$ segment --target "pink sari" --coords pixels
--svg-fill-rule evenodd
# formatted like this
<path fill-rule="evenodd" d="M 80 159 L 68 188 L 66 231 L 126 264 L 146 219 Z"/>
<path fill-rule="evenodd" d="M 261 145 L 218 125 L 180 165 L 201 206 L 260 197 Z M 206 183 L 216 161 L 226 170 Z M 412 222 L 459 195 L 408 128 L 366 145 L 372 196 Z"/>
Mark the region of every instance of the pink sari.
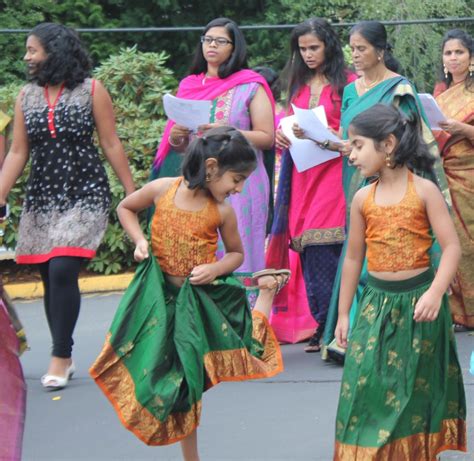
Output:
<path fill-rule="evenodd" d="M 255 82 L 261 84 L 269 98 L 274 112 L 275 106 L 273 95 L 265 79 L 259 74 L 251 70 L 245 69 L 234 73 L 224 79 L 216 78 L 206 78 L 203 73 L 198 75 L 194 74 L 185 78 L 180 82 L 176 96 L 186 99 L 199 100 L 212 100 L 222 94 L 238 85 Z M 154 163 L 154 169 L 157 171 L 162 164 L 171 147 L 168 141 L 172 126 L 176 123 L 170 120 L 166 124 L 162 139 L 158 148 Z"/>
<path fill-rule="evenodd" d="M 21 450 L 25 415 L 26 393 L 26 387 L 21 366 L 19 359 L 19 343 L 14 329 L 12 325 L 5 305 L 1 296 L 0 297 L 0 460 L 17 461 L 21 460 Z M 0 285 L 0 296 L 2 287 Z"/>
<path fill-rule="evenodd" d="M 303 172 L 298 173 L 294 167 L 288 150 L 282 153 L 282 168 L 276 206 L 274 225 L 267 252 L 266 267 L 289 268 L 292 272 L 292 277 L 286 288 L 276 297 L 272 311 L 271 324 L 279 340 L 283 342 L 293 343 L 305 340 L 313 334 L 317 324 L 310 312 L 300 256 L 305 246 L 343 243 L 345 236 L 345 203 L 342 185 L 342 162 L 340 158 L 329 161 Z M 339 129 L 341 100 L 340 96 L 332 90 L 331 86 L 327 85 L 320 94 L 319 105 L 324 105 L 329 126 L 336 131 Z M 305 85 L 297 92 L 292 101 L 298 107 L 307 109 L 310 105 L 310 87 Z M 356 76 L 348 75 L 348 83 L 354 80 Z"/>

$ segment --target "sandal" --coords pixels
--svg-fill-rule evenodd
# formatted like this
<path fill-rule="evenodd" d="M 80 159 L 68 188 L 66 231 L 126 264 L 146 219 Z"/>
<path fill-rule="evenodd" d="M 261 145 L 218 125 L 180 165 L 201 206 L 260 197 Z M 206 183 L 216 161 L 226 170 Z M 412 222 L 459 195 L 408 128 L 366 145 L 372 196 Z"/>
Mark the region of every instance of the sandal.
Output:
<path fill-rule="evenodd" d="M 453 323 L 453 329 L 455 333 L 465 332 L 470 331 L 474 331 L 474 327 L 469 327 L 465 325 L 458 323 Z"/>
<path fill-rule="evenodd" d="M 275 294 L 278 294 L 284 286 L 286 286 L 290 279 L 291 275 L 291 271 L 287 269 L 263 269 L 265 270 L 258 271 L 252 274 L 252 279 L 256 280 L 257 284 L 260 289 L 267 289 L 276 290 Z M 274 283 L 265 285 L 258 285 L 258 279 L 264 276 L 272 276 L 274 279 Z"/>
<path fill-rule="evenodd" d="M 307 345 L 304 349 L 305 352 L 310 353 L 320 352 L 321 350 L 321 340 L 324 329 L 324 325 L 319 324 L 314 333 L 311 337 Z"/>

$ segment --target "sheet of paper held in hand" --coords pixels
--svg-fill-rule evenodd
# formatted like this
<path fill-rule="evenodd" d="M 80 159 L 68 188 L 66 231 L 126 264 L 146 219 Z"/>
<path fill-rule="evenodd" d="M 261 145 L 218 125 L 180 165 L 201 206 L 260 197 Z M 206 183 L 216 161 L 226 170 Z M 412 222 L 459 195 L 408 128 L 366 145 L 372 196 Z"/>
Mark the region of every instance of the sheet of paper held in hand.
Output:
<path fill-rule="evenodd" d="M 446 116 L 442 112 L 433 96 L 427 93 L 422 93 L 418 95 L 428 120 L 430 126 L 432 130 L 442 130 L 439 126 L 439 121 L 446 121 Z"/>
<path fill-rule="evenodd" d="M 311 110 L 300 109 L 294 106 L 292 107 L 296 114 L 281 119 L 280 125 L 284 134 L 291 141 L 290 151 L 293 161 L 298 172 L 302 172 L 327 161 L 340 157 L 340 153 L 321 148 L 314 142 L 310 140 L 296 138 L 293 133 L 292 127 L 295 122 L 307 132 L 309 137 L 318 141 L 323 142 L 327 139 L 334 141 L 340 141 L 340 139 L 327 129 L 327 120 L 323 105 Z M 310 130 L 303 128 L 302 121 L 306 126 L 309 118 Z M 308 112 L 312 114 L 303 114 L 301 117 L 301 112 Z M 313 124 L 318 125 L 315 132 Z"/>
<path fill-rule="evenodd" d="M 209 123 L 210 119 L 211 101 L 203 100 L 190 100 L 176 97 L 170 94 L 166 94 L 163 98 L 163 103 L 165 112 L 168 118 L 178 124 L 188 128 L 193 132 L 197 131 L 198 126 Z"/>

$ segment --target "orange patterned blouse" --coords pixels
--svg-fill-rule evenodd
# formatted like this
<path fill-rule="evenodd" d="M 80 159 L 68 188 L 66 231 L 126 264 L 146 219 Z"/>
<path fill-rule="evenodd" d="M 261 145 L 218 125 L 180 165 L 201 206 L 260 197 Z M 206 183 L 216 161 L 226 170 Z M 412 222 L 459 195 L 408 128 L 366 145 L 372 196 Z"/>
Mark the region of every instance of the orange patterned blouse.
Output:
<path fill-rule="evenodd" d="M 424 204 L 416 192 L 413 180 L 413 174 L 409 171 L 406 194 L 398 204 L 385 206 L 380 206 L 375 203 L 375 193 L 378 181 L 373 184 L 371 189 L 363 204 L 362 212 L 366 222 L 366 237 L 368 270 L 380 272 L 385 271 L 392 272 L 422 268 L 430 266 L 429 250 L 432 244 L 432 240 L 430 224 L 426 213 Z"/>
<path fill-rule="evenodd" d="M 152 250 L 158 261 L 163 272 L 175 276 L 189 276 L 193 268 L 197 265 L 216 262 L 216 255 L 218 236 L 218 229 L 221 224 L 221 218 L 216 201 L 210 198 L 204 208 L 199 211 L 189 211 L 178 208 L 174 202 L 176 192 L 183 179 L 181 176 L 156 203 L 154 216 L 152 220 L 151 235 Z"/>

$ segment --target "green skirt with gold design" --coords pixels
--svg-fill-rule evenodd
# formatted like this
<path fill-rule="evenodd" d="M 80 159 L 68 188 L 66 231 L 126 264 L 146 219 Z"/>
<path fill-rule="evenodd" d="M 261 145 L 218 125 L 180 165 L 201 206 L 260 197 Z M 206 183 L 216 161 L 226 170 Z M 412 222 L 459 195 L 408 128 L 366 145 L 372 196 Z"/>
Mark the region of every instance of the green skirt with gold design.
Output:
<path fill-rule="evenodd" d="M 281 352 L 275 336 L 264 315 L 250 310 L 243 286 L 231 276 L 218 279 L 210 285 L 192 286 L 187 279 L 182 287 L 178 288 L 167 283 L 154 256 L 150 256 L 138 268 L 134 278 L 123 297 L 108 334 L 102 351 L 89 371 L 91 375 L 115 408 L 122 423 L 147 445 L 163 445 L 176 442 L 191 434 L 199 424 L 203 391 L 222 381 L 236 381 L 274 376 L 283 370 Z"/>
<path fill-rule="evenodd" d="M 416 323 L 413 319 L 414 308 L 419 298 L 429 287 L 433 279 L 433 271 L 429 270 L 413 278 L 398 282 L 383 281 L 369 275 L 369 279 L 360 301 L 346 356 L 336 422 L 336 433 L 335 460 L 359 461 L 374 460 L 432 461 L 442 450 L 455 450 L 466 451 L 466 407 L 462 375 L 458 360 L 449 307 L 445 295 L 436 321 Z"/>

